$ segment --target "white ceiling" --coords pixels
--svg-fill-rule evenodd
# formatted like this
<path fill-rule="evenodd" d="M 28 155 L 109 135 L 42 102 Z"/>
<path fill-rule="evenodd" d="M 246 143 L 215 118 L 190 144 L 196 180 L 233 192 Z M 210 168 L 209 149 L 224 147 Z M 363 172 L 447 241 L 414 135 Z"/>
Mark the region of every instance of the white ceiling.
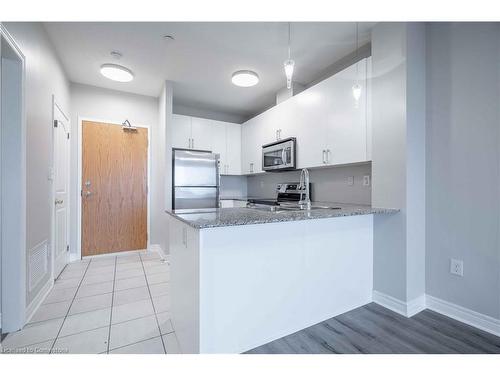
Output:
<path fill-rule="evenodd" d="M 177 22 L 153 23 L 67 23 L 49 22 L 44 25 L 58 53 L 70 81 L 101 87 L 151 96 L 158 96 L 164 80 L 174 81 L 174 103 L 246 117 L 256 114 L 274 103 L 275 93 L 285 85 L 283 62 L 287 56 L 288 27 L 286 23 L 181 23 Z M 292 57 L 295 61 L 295 81 L 306 84 L 318 78 L 329 66 L 355 50 L 355 23 L 292 23 L 291 28 Z M 128 83 L 113 82 L 100 75 L 99 68 L 102 63 L 116 62 L 129 68 L 135 73 L 135 79 Z M 235 87 L 231 82 L 231 73 L 243 69 L 255 70 L 260 75 L 260 84 L 250 88 Z M 368 41 L 373 23 L 359 23 L 360 46 Z M 114 60 L 109 53 L 114 50 L 121 52 L 124 56 L 118 61 Z M 176 41 L 166 42 L 162 37 L 167 34 L 173 35 Z"/>

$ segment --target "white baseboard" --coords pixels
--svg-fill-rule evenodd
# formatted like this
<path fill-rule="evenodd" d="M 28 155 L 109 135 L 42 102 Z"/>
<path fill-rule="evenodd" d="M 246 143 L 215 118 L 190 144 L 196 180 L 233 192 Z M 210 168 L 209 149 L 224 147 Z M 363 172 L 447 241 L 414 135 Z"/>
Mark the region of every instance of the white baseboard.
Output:
<path fill-rule="evenodd" d="M 25 312 L 26 319 L 25 324 L 29 322 L 37 310 L 43 302 L 52 288 L 54 281 L 51 276 L 44 286 L 42 288 L 38 294 L 26 309 L 26 314 Z"/>
<path fill-rule="evenodd" d="M 158 253 L 162 259 L 168 260 L 169 258 L 168 254 L 165 253 L 162 248 L 159 244 L 151 244 L 148 249 L 149 251 Z"/>
<path fill-rule="evenodd" d="M 373 290 L 373 302 L 374 302 L 395 312 L 406 317 L 410 317 L 425 309 L 426 305 L 426 301 L 425 294 L 415 299 L 408 302 L 405 302 L 393 297 L 383 293 Z"/>
<path fill-rule="evenodd" d="M 427 308 L 434 311 L 459 321 L 477 328 L 500 337 L 500 320 L 474 311 L 466 308 L 440 299 L 429 295 L 426 295 L 426 304 Z"/>
<path fill-rule="evenodd" d="M 410 317 L 426 309 L 431 310 L 474 327 L 495 335 L 500 337 L 500 320 L 474 311 L 429 295 L 423 295 L 409 302 L 405 302 L 383 293 L 377 291 L 373 291 L 373 302 L 378 304 L 406 317 Z"/>

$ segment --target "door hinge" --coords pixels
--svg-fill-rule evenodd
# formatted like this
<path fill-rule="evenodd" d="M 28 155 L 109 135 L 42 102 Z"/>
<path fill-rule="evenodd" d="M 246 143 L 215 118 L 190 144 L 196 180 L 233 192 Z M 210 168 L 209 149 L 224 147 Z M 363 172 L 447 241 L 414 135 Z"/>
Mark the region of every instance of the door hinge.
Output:
<path fill-rule="evenodd" d="M 58 125 L 58 120 L 54 120 L 54 127 L 56 127 L 57 129 Z"/>

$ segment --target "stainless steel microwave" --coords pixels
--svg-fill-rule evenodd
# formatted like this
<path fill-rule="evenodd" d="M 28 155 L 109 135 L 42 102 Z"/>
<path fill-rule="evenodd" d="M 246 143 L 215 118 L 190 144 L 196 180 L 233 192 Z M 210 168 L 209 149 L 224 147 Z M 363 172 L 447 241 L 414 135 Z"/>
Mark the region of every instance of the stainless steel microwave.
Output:
<path fill-rule="evenodd" d="M 279 171 L 296 169 L 296 138 L 288 138 L 268 144 L 262 146 L 262 170 L 274 172 Z"/>

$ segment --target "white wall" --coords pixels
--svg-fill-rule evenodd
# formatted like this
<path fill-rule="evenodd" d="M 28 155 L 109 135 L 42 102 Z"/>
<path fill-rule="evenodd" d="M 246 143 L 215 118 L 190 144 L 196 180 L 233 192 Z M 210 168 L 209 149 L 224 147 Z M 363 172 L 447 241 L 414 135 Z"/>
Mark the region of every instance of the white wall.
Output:
<path fill-rule="evenodd" d="M 421 296 L 425 293 L 425 204 L 425 117 L 425 59 L 425 25 L 412 23 L 380 23 L 375 26 L 372 32 L 372 125 L 373 130 L 372 141 L 372 202 L 373 206 L 399 208 L 400 212 L 393 215 L 374 215 L 374 290 L 406 302 Z"/>
<path fill-rule="evenodd" d="M 427 195 L 426 288 L 428 294 L 493 317 L 500 318 L 500 246 L 499 239 L 500 187 L 499 174 L 500 158 L 500 105 L 500 33 L 498 24 L 486 23 L 433 23 L 428 25 L 427 47 L 427 146 Z M 464 263 L 464 277 L 459 277 L 449 274 L 450 258 L 462 259 Z"/>
<path fill-rule="evenodd" d="M 121 92 L 84 85 L 71 83 L 71 125 L 72 129 L 71 156 L 71 243 L 72 254 L 75 254 L 77 247 L 77 204 L 80 191 L 77 185 L 78 179 L 78 149 L 80 141 L 78 139 L 78 118 L 83 117 L 100 120 L 120 123 L 127 119 L 133 124 L 151 127 L 151 134 L 150 145 L 152 158 L 150 168 L 151 173 L 150 180 L 150 244 L 161 244 L 165 242 L 166 225 L 163 229 L 160 222 L 163 215 L 161 199 L 162 195 L 161 191 L 163 178 L 161 168 L 162 156 L 159 144 L 161 140 L 159 132 L 159 111 L 157 98 Z"/>
<path fill-rule="evenodd" d="M 53 205 L 51 199 L 52 185 L 48 178 L 50 168 L 52 164 L 52 96 L 54 95 L 61 108 L 68 114 L 70 103 L 69 85 L 63 69 L 43 27 L 40 23 L 8 23 L 3 24 L 15 40 L 26 58 L 25 105 L 26 112 L 27 184 L 26 201 L 27 209 L 26 216 L 27 224 L 26 245 L 27 251 L 44 241 L 49 241 L 51 233 L 51 212 Z M 50 280 L 51 268 L 39 284 L 31 293 L 27 293 L 27 306 L 31 303 L 45 283 Z"/>

